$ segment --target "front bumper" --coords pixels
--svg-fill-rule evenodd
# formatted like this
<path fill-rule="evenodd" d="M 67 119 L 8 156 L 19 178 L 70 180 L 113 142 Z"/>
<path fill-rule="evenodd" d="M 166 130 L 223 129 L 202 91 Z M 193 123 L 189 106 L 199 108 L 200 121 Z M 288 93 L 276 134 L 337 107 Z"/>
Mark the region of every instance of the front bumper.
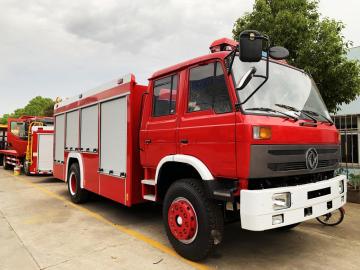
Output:
<path fill-rule="evenodd" d="M 241 225 L 244 229 L 256 231 L 261 231 L 275 228 L 297 223 L 317 217 L 333 211 L 344 205 L 346 201 L 346 177 L 342 175 L 333 178 L 315 183 L 293 186 L 277 188 L 257 190 L 241 190 L 240 197 L 240 207 Z M 273 209 L 273 202 L 272 198 L 275 193 L 281 193 L 284 192 L 291 192 L 291 205 L 288 209 L 276 210 Z M 324 189 L 330 187 L 330 193 L 316 198 L 308 199 L 308 192 Z M 275 225 L 273 225 L 273 216 L 283 214 L 283 223 Z M 344 192 L 339 194 L 339 181 L 344 180 Z M 308 210 L 311 206 L 312 213 L 310 215 Z"/>

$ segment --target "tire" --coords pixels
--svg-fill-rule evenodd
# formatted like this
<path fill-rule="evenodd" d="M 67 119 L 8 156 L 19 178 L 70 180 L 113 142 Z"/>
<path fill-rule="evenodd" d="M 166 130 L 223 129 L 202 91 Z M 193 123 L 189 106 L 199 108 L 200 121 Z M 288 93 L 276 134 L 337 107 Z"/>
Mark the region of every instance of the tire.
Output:
<path fill-rule="evenodd" d="M 198 261 L 206 258 L 216 245 L 220 244 L 223 235 L 224 227 L 224 221 L 221 209 L 216 203 L 207 196 L 203 183 L 195 179 L 183 179 L 177 181 L 170 186 L 165 196 L 163 207 L 163 221 L 169 241 L 178 254 L 192 261 Z"/>
<path fill-rule="evenodd" d="M 71 166 L 68 173 L 68 177 L 67 181 L 68 187 L 68 191 L 72 202 L 79 204 L 88 201 L 89 197 L 89 192 L 86 190 L 80 187 L 80 173 L 79 164 L 75 163 L 71 165 Z"/>
<path fill-rule="evenodd" d="M 7 163 L 6 162 L 6 157 L 4 154 L 3 159 L 3 169 L 5 170 L 9 170 L 13 167 Z"/>
<path fill-rule="evenodd" d="M 302 223 L 295 223 L 293 224 L 288 225 L 281 227 L 275 228 L 275 230 L 280 231 L 288 231 L 296 227 Z"/>
<path fill-rule="evenodd" d="M 23 166 L 24 172 L 24 174 L 28 176 L 30 176 L 30 170 L 28 161 L 25 160 L 24 163 L 24 168 Z"/>

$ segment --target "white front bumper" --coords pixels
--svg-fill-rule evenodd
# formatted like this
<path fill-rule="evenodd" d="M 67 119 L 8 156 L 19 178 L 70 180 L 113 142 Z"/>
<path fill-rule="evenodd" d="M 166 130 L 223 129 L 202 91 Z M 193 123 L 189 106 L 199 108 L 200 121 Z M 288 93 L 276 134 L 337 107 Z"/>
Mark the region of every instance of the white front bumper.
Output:
<path fill-rule="evenodd" d="M 346 201 L 346 176 L 340 175 L 328 180 L 321 181 L 316 183 L 306 184 L 297 186 L 293 186 L 258 190 L 241 190 L 240 197 L 240 207 L 241 225 L 244 229 L 256 231 L 261 231 L 275 228 L 297 223 L 320 216 L 337 209 L 344 205 Z M 279 210 L 274 210 L 272 196 L 276 193 L 281 193 L 284 192 L 291 192 L 291 204 L 290 208 Z M 329 187 L 331 190 L 330 194 L 311 199 L 308 199 L 308 192 L 311 191 L 323 189 Z M 272 224 L 272 216 L 282 214 L 285 222 L 275 225 Z M 344 180 L 344 191 L 341 195 L 339 192 L 339 181 Z M 312 215 L 305 216 L 304 209 L 312 206 Z M 328 202 L 332 201 L 332 207 L 328 210 Z"/>

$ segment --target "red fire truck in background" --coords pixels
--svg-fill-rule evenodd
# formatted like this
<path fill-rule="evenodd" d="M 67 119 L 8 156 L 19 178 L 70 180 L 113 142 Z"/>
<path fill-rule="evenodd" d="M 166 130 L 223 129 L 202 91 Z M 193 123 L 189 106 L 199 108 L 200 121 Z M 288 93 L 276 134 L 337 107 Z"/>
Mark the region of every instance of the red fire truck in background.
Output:
<path fill-rule="evenodd" d="M 3 156 L 3 169 L 10 169 L 13 167 L 23 167 L 25 175 L 36 174 L 52 174 L 53 166 L 53 136 L 54 130 L 52 117 L 45 117 L 23 116 L 19 118 L 8 118 L 6 146 L 0 150 L 0 152 Z"/>
<path fill-rule="evenodd" d="M 346 201 L 346 177 L 334 175 L 339 161 L 339 134 L 332 121 L 316 86 L 311 77 L 303 71 L 289 65 L 283 60 L 288 53 L 283 47 L 268 47 L 268 38 L 255 31 L 245 31 L 240 36 L 239 43 L 228 39 L 217 40 L 210 47 L 211 53 L 156 72 L 152 75 L 147 86 L 137 84 L 134 75 L 127 75 L 104 87 L 89 91 L 55 105 L 54 176 L 67 182 L 70 196 L 74 203 L 86 202 L 90 191 L 128 206 L 149 201 L 162 203 L 164 224 L 168 238 L 177 252 L 188 259 L 199 260 L 207 256 L 212 249 L 221 242 L 225 223 L 229 221 L 240 220 L 242 228 L 257 231 L 280 228 L 289 229 L 306 220 L 323 215 L 341 207 Z"/>

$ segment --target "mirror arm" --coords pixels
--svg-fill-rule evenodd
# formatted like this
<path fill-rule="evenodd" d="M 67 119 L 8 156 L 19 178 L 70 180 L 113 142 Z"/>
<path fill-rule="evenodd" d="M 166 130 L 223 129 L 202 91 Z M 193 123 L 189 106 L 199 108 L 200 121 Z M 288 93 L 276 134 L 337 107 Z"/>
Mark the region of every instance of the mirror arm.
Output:
<path fill-rule="evenodd" d="M 265 79 L 264 80 L 249 96 L 242 102 L 240 102 L 239 91 L 236 91 L 238 98 L 238 102 L 239 100 L 238 106 L 245 104 L 267 81 L 269 76 L 269 55 L 270 47 L 269 43 L 270 43 L 269 39 L 267 37 L 263 37 L 268 41 L 267 51 L 266 62 L 266 74 L 265 76 L 261 75 L 257 75 L 257 77 L 261 77 Z M 255 74 L 254 76 L 256 76 Z"/>
<path fill-rule="evenodd" d="M 234 60 L 236 56 L 236 52 L 238 51 L 238 46 L 236 46 L 236 47 L 233 51 L 232 50 L 228 56 L 229 57 L 231 57 L 230 63 L 228 69 L 228 75 L 230 75 L 232 68 Z"/>

